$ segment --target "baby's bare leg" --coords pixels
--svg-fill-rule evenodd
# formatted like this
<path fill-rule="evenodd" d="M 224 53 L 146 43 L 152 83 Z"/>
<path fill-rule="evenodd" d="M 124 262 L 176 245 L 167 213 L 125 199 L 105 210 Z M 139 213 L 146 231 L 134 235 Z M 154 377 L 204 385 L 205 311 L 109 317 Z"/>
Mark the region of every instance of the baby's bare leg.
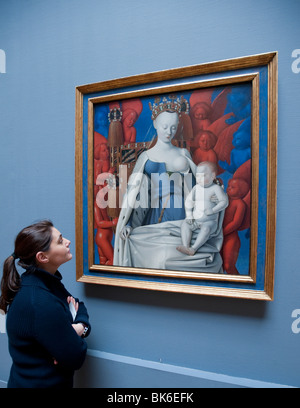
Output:
<path fill-rule="evenodd" d="M 181 234 L 182 242 L 183 246 L 188 247 L 189 247 L 192 235 L 193 224 L 188 224 L 185 220 L 182 224 L 181 229 Z"/>
<path fill-rule="evenodd" d="M 207 242 L 211 233 L 211 229 L 209 226 L 204 224 L 205 225 L 201 225 L 196 239 L 194 243 L 190 248 L 196 252 L 196 251 Z"/>
<path fill-rule="evenodd" d="M 194 254 L 193 251 L 191 252 L 189 247 L 192 235 L 193 225 L 188 223 L 185 220 L 182 224 L 181 228 L 181 232 L 182 244 L 184 244 L 177 247 L 176 248 L 178 251 L 187 255 L 192 255 Z"/>

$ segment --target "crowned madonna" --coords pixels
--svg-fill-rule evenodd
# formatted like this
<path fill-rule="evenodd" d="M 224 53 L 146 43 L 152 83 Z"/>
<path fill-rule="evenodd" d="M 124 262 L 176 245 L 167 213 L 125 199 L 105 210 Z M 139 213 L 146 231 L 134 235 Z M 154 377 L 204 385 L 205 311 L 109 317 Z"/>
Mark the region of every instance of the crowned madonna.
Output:
<path fill-rule="evenodd" d="M 182 101 L 172 96 L 168 98 L 156 98 L 154 103 L 150 105 L 153 123 L 157 136 L 155 145 L 142 153 L 136 163 L 128 182 L 127 190 L 124 196 L 116 230 L 114 249 L 114 265 L 144 268 L 218 273 L 222 272 L 222 259 L 219 253 L 223 243 L 222 225 L 224 212 L 220 213 L 217 228 L 207 241 L 192 257 L 179 252 L 176 248 L 181 244 L 181 227 L 186 217 L 185 206 L 185 199 L 192 189 L 195 183 L 196 167 L 187 149 L 175 146 L 172 141 L 177 133 L 180 121 L 185 113 L 182 109 Z M 192 238 L 192 243 L 195 239 L 196 234 Z"/>

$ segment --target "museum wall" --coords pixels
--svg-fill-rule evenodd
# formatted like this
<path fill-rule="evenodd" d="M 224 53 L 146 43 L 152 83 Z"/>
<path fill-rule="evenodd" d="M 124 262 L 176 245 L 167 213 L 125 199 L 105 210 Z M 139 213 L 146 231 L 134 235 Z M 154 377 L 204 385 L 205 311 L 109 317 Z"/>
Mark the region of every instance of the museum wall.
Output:
<path fill-rule="evenodd" d="M 149 1 L 127 0 L 104 1 L 100 0 L 11 0 L 0 2 L 0 48 L 5 56 L 5 69 L 0 70 L 0 132 L 2 145 L 0 151 L 1 196 L 0 205 L 1 233 L 0 258 L 2 262 L 13 250 L 13 240 L 21 228 L 41 218 L 50 218 L 61 232 L 72 241 L 73 260 L 60 268 L 64 283 L 73 295 L 84 300 L 89 312 L 93 331 L 88 339 L 88 354 L 85 364 L 76 375 L 76 387 L 221 387 L 300 386 L 299 345 L 300 336 L 297 319 L 300 314 L 299 233 L 299 192 L 300 66 L 300 27 L 299 22 L 300 4 L 298 0 L 228 0 L 155 0 Z M 275 283 L 274 302 L 268 302 L 130 289 L 78 283 L 75 279 L 75 109 L 75 86 L 138 74 L 262 53 L 278 50 L 279 71 L 278 82 L 278 184 Z M 6 387 L 11 362 L 9 357 L 3 315 L 0 315 L 0 387 Z"/>

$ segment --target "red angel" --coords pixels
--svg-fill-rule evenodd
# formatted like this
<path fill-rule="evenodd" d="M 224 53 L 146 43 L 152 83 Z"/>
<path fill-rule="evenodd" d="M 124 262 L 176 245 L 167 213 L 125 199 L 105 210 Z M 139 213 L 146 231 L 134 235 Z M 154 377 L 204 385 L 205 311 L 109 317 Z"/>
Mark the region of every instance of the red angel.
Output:
<path fill-rule="evenodd" d="M 251 160 L 248 160 L 236 171 L 232 179 L 228 181 L 227 193 L 229 200 L 229 204 L 225 212 L 223 224 L 223 229 L 224 239 L 221 253 L 223 261 L 224 270 L 229 274 L 235 275 L 239 275 L 236 265 L 240 248 L 240 240 L 238 232 L 250 228 L 250 213 L 251 187 Z"/>
<path fill-rule="evenodd" d="M 102 173 L 107 172 L 113 173 L 114 169 L 110 167 L 109 153 L 109 149 L 107 145 L 107 143 L 101 143 L 97 145 L 96 145 L 94 149 L 94 184 L 96 184 L 96 182 L 98 175 Z"/>
<path fill-rule="evenodd" d="M 107 213 L 106 208 L 100 208 L 97 203 L 97 195 L 103 186 L 94 185 L 94 228 L 96 229 L 95 242 L 97 246 L 100 262 L 100 264 L 109 265 L 113 265 L 113 247 L 111 243 L 113 236 L 113 227 L 117 226 L 118 217 L 111 220 Z"/>
<path fill-rule="evenodd" d="M 207 130 L 210 125 L 222 116 L 224 115 L 224 112 L 227 105 L 227 96 L 231 89 L 229 87 L 222 90 L 212 103 L 212 95 L 215 89 L 216 88 L 209 88 L 205 89 L 197 90 L 192 93 L 190 97 L 190 105 L 191 109 L 190 114 L 193 128 L 194 136 L 195 138 L 199 132 L 203 130 Z"/>
<path fill-rule="evenodd" d="M 133 99 L 122 102 L 122 120 L 123 130 L 124 142 L 125 144 L 130 143 L 135 143 L 136 139 L 136 130 L 134 126 L 136 122 L 142 111 L 143 107 L 142 103 L 140 99 Z"/>
<path fill-rule="evenodd" d="M 105 181 L 108 174 L 113 174 L 115 169 L 110 167 L 109 150 L 106 138 L 97 132 L 94 132 L 94 229 L 96 229 L 95 242 L 98 248 L 100 264 L 112 265 L 113 261 L 113 248 L 111 242 L 113 235 L 113 228 L 116 224 L 116 219 L 111 220 L 107 212 L 107 208 L 98 206 L 97 201 L 97 196 L 99 192 L 105 185 Z M 102 174 L 104 179 L 102 185 L 97 185 L 97 180 Z"/>
<path fill-rule="evenodd" d="M 215 150 L 216 145 L 219 137 L 225 129 L 229 126 L 226 121 L 232 114 L 228 114 L 223 116 L 215 121 L 209 126 L 207 130 L 200 131 L 194 140 L 193 145 L 195 149 L 191 148 L 193 160 L 196 165 L 203 161 L 207 161 L 212 162 L 218 165 L 218 156 Z M 224 170 L 218 168 L 218 175 Z"/>

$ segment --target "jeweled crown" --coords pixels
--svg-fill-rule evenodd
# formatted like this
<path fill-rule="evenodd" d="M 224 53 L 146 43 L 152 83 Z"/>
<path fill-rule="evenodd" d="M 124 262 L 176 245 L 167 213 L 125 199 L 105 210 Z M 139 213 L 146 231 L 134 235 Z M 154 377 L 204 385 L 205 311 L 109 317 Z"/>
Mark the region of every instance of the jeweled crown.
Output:
<path fill-rule="evenodd" d="M 149 104 L 150 109 L 152 112 L 152 120 L 155 120 L 160 113 L 165 112 L 177 112 L 179 115 L 181 111 L 181 101 L 175 96 L 177 95 L 170 95 L 169 98 L 165 97 L 161 98 L 159 97 L 155 97 L 153 105 L 150 101 Z"/>

